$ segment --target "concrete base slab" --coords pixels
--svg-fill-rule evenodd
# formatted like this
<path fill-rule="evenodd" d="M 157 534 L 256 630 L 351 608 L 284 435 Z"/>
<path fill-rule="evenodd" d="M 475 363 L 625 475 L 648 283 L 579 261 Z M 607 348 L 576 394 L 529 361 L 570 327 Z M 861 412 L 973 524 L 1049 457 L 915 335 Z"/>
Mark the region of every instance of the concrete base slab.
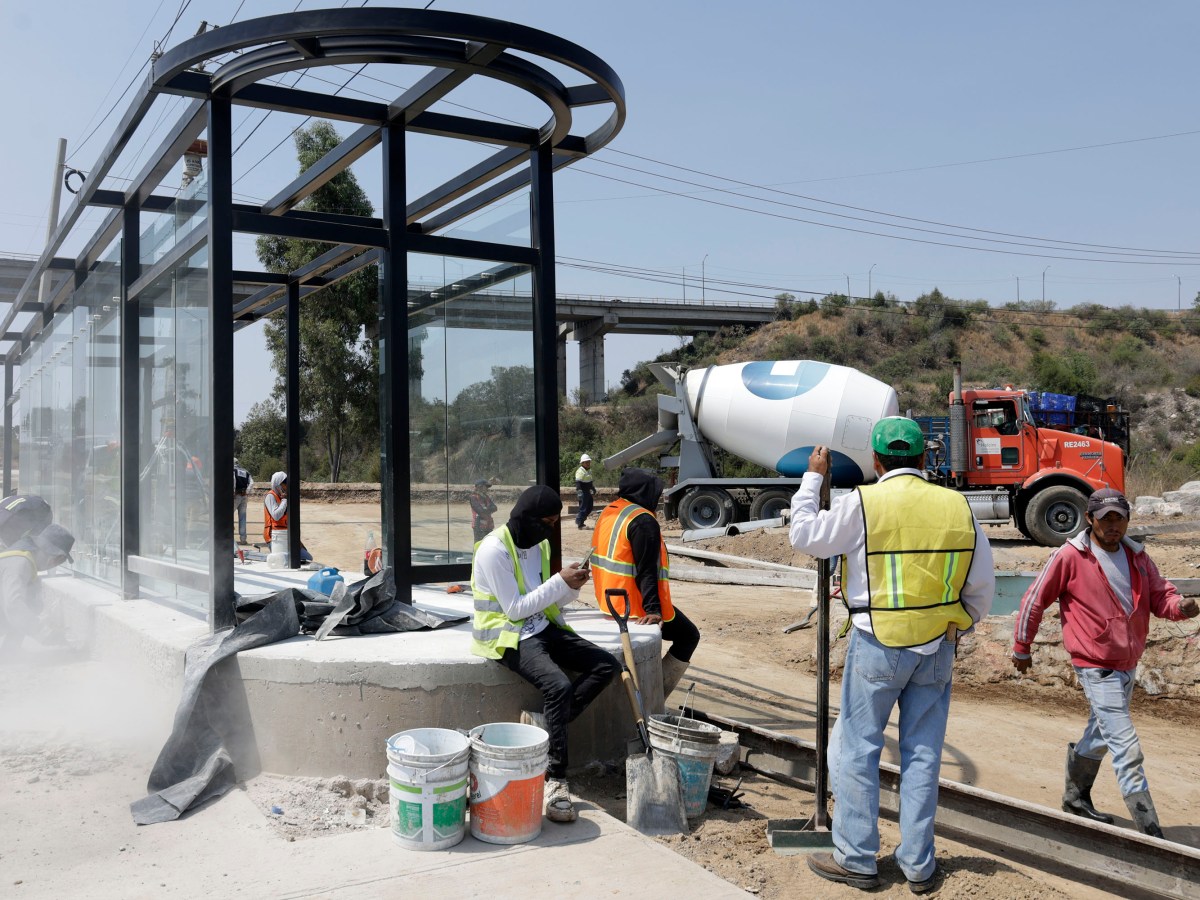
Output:
<path fill-rule="evenodd" d="M 470 622 L 434 631 L 328 638 L 318 643 L 308 634 L 242 653 L 234 660 L 242 692 L 232 700 L 247 707 L 263 772 L 324 777 L 380 778 L 386 771 L 385 740 L 397 732 L 420 727 L 441 727 L 466 730 L 491 721 L 518 721 L 522 709 L 540 709 L 540 695 L 532 686 L 496 662 L 470 655 Z M 128 600 L 80 579 L 47 578 L 44 586 L 58 598 L 70 636 L 85 638 L 92 656 L 135 668 L 135 676 L 179 697 L 186 648 L 209 632 L 203 620 L 147 600 Z M 629 703 L 617 680 L 570 726 L 570 767 L 576 770 L 594 761 L 617 762 L 625 758 L 627 739 L 636 733 Z M 661 638 L 657 627 L 630 626 L 634 654 L 648 712 L 662 711 Z M 586 588 L 580 600 L 565 609 L 568 622 L 582 636 L 621 657 L 617 626 L 596 609 Z M 249 596 L 307 583 L 310 572 L 268 569 L 262 564 L 237 567 L 237 590 Z M 414 588 L 414 604 L 431 611 L 471 615 L 470 593 L 446 594 L 444 586 Z"/>

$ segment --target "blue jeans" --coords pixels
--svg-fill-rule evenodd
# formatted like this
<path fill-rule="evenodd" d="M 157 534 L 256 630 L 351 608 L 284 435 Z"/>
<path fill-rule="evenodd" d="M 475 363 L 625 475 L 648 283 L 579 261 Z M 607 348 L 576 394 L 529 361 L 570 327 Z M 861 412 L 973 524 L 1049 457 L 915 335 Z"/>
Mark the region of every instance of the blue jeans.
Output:
<path fill-rule="evenodd" d="M 1134 671 L 1074 667 L 1090 707 L 1090 713 L 1083 735 L 1076 744 L 1075 754 L 1095 759 L 1102 759 L 1108 750 L 1112 750 L 1112 762 L 1121 794 L 1125 796 L 1149 789 L 1143 767 L 1144 757 L 1129 709 L 1134 683 Z"/>
<path fill-rule="evenodd" d="M 885 731 L 892 710 L 898 703 L 901 765 L 900 843 L 894 856 L 908 881 L 925 881 L 935 873 L 934 828 L 942 750 L 950 704 L 954 646 L 945 642 L 932 655 L 921 655 L 910 650 L 886 647 L 862 630 L 853 627 L 843 675 L 841 709 L 831 737 L 828 758 L 830 784 L 836 803 L 833 819 L 834 860 L 852 873 L 876 874 L 879 845 L 879 767 Z"/>

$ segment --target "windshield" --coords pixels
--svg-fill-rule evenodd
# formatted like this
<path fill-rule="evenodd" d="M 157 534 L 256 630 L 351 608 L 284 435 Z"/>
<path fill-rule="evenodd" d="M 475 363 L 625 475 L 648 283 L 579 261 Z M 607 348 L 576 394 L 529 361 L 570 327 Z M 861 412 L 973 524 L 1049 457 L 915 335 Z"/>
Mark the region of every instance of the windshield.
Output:
<path fill-rule="evenodd" d="M 1027 395 L 1022 395 L 1020 399 L 1020 413 L 1022 422 L 1031 426 L 1035 424 Z"/>

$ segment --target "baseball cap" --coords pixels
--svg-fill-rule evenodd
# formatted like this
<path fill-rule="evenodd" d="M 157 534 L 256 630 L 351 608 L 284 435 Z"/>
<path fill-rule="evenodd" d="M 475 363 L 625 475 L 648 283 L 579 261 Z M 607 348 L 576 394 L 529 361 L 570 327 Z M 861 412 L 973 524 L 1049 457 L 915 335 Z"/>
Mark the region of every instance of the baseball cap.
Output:
<path fill-rule="evenodd" d="M 587 453 L 583 453 L 580 458 L 580 463 L 593 461 Z"/>
<path fill-rule="evenodd" d="M 484 487 L 490 487 L 490 482 L 486 479 L 482 479 L 475 480 L 474 485 L 477 487 L 483 486 Z"/>
<path fill-rule="evenodd" d="M 33 539 L 44 551 L 51 555 L 64 555 L 69 562 L 74 561 L 70 551 L 75 541 L 74 537 L 67 529 L 57 524 L 50 524 L 37 534 Z"/>
<path fill-rule="evenodd" d="M 883 456 L 913 456 L 923 453 L 925 449 L 924 437 L 919 425 L 912 419 L 900 416 L 892 416 L 878 420 L 871 433 L 871 446 L 874 451 Z"/>
<path fill-rule="evenodd" d="M 1114 488 L 1104 488 L 1094 492 L 1089 498 L 1087 506 L 1087 512 L 1097 519 L 1101 518 L 1110 512 L 1116 512 L 1126 519 L 1130 518 L 1130 504 L 1123 494 Z"/>

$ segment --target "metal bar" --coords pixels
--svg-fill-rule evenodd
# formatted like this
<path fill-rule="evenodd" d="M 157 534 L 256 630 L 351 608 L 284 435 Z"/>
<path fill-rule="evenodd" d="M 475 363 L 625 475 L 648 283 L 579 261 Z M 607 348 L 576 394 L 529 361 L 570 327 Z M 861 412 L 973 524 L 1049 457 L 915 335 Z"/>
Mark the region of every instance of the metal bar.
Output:
<path fill-rule="evenodd" d="M 208 137 L 210 153 L 208 193 L 208 286 L 207 307 L 209 334 L 207 357 L 211 389 L 209 408 L 209 473 L 208 484 L 210 517 L 209 528 L 211 554 L 209 559 L 210 593 L 209 624 L 214 631 L 235 625 L 233 493 L 233 434 L 234 375 L 233 328 L 230 307 L 233 294 L 232 163 L 232 106 L 227 97 L 212 97 L 208 103 Z"/>
<path fill-rule="evenodd" d="M 342 141 L 320 160 L 299 175 L 281 191 L 263 205 L 260 211 L 267 215 L 275 215 L 290 209 L 302 200 L 327 183 L 380 143 L 380 128 L 375 125 L 364 125 Z"/>
<path fill-rule="evenodd" d="M 285 285 L 289 280 L 289 275 L 282 273 L 257 272 L 244 270 L 233 270 L 231 274 L 232 280 L 237 283 L 256 284 Z"/>
<path fill-rule="evenodd" d="M 532 271 L 534 396 L 536 431 L 535 483 L 557 488 L 560 482 L 559 463 L 556 304 L 553 175 L 553 151 L 549 144 L 544 144 L 531 154 L 528 170 L 532 188 L 530 198 L 530 231 L 532 248 L 538 255 Z M 552 541 L 552 571 L 561 567 L 561 520 Z"/>
<path fill-rule="evenodd" d="M 538 262 L 539 254 L 531 248 L 441 236 L 408 233 L 404 236 L 410 252 L 416 252 L 509 263 L 532 266 Z"/>
<path fill-rule="evenodd" d="M 423 112 L 463 83 L 474 73 L 470 70 L 437 68 L 431 71 L 389 105 L 388 116 L 389 121 L 402 117 L 405 122 L 411 121 L 415 116 Z M 486 66 L 504 51 L 504 45 L 500 43 L 485 43 L 470 41 L 463 46 L 464 58 L 474 66 Z"/>
<path fill-rule="evenodd" d="M 141 556 L 130 556 L 127 561 L 128 571 L 167 581 L 184 587 L 203 592 L 208 592 L 211 586 L 210 573 L 205 570 Z"/>
<path fill-rule="evenodd" d="M 1200 883 L 1200 850 L 1115 826 L 1107 825 L 941 778 L 939 785 L 937 831 L 962 843 L 1108 890 L 1121 897 L 1195 898 L 1195 886 Z M 689 716 L 737 733 L 747 766 L 790 785 L 812 790 L 816 766 L 816 745 L 789 735 L 768 731 L 721 716 L 693 710 Z M 899 815 L 900 768 L 883 762 L 880 766 L 880 811 L 895 820 Z"/>
<path fill-rule="evenodd" d="M 408 205 L 407 214 L 408 221 L 415 222 L 422 216 L 429 214 L 526 161 L 528 157 L 528 146 L 518 148 L 505 148 L 464 171 L 454 178 L 432 190 Z"/>
<path fill-rule="evenodd" d="M 384 564 L 392 566 L 402 598 L 406 596 L 417 577 L 412 561 L 411 498 L 409 491 L 410 459 L 409 353 L 407 304 L 408 296 L 407 235 L 405 231 L 406 165 L 405 129 L 402 122 L 390 122 L 383 130 L 382 214 L 391 244 L 381 253 L 379 358 L 382 459 L 382 521 Z"/>
<path fill-rule="evenodd" d="M 168 275 L 189 258 L 209 241 L 209 222 L 205 221 L 198 224 L 180 240 L 156 263 L 136 280 L 129 288 L 130 295 L 138 296 L 165 275 Z"/>
<path fill-rule="evenodd" d="M 353 244 L 368 247 L 383 247 L 386 243 L 387 237 L 384 229 L 335 221 L 327 217 L 284 215 L 270 216 L 237 208 L 233 213 L 233 231 L 325 242 L 332 244 Z"/>
<path fill-rule="evenodd" d="M 289 566 L 294 569 L 300 568 L 300 487 L 301 483 L 300 460 L 300 366 L 300 283 L 294 281 L 287 284 L 286 353 L 286 405 L 287 469 L 287 506 Z"/>
<path fill-rule="evenodd" d="M 12 493 L 12 412 L 13 380 L 13 361 L 6 358 L 4 369 L 4 409 L 3 424 L 4 430 L 3 447 L 4 461 L 3 484 L 3 496 L 8 498 Z"/>
<path fill-rule="evenodd" d="M 137 598 L 140 592 L 138 575 L 129 562 L 140 553 L 139 511 L 140 507 L 140 381 L 138 368 L 140 356 L 140 300 L 130 289 L 140 276 L 140 211 L 136 203 L 130 201 L 120 213 L 122 226 L 121 261 L 121 295 L 118 315 L 120 345 L 118 363 L 121 449 L 120 462 L 122 593 L 125 598 Z"/>

